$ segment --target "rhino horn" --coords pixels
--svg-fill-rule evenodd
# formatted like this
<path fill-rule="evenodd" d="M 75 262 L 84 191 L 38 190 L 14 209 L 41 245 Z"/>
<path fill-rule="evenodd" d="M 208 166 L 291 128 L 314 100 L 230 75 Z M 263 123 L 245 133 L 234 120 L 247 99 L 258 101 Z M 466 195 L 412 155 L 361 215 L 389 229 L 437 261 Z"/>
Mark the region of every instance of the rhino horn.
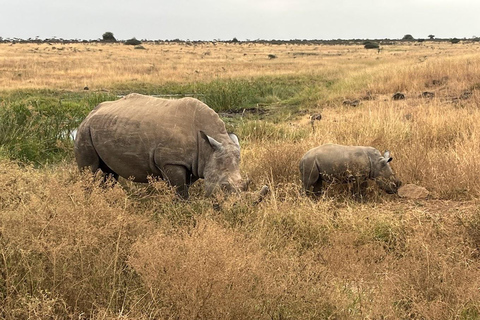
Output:
<path fill-rule="evenodd" d="M 386 150 L 383 156 L 387 162 L 389 162 L 393 160 L 392 156 L 391 158 L 390 155 L 390 151 L 387 150 L 387 152 Z"/>
<path fill-rule="evenodd" d="M 235 134 L 231 133 L 229 133 L 229 135 L 232 141 L 239 147 L 240 147 L 239 139 L 238 138 Z"/>

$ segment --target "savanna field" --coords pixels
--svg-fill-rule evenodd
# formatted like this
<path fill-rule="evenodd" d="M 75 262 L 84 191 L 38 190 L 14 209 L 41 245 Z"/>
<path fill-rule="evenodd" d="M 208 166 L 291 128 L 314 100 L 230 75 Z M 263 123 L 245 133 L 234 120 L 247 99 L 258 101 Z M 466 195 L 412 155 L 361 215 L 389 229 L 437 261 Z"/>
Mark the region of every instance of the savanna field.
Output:
<path fill-rule="evenodd" d="M 360 44 L 341 45 L 242 43 L 143 43 L 141 48 L 117 44 L 85 43 L 0 44 L 0 319 L 480 319 L 480 105 L 480 42 L 457 43 L 429 41 L 382 45 L 380 50 L 367 50 Z M 182 202 L 162 180 L 139 185 L 122 178 L 118 184 L 103 185 L 100 178 L 79 172 L 74 160 L 71 133 L 97 104 L 133 92 L 173 98 L 189 95 L 202 100 L 219 113 L 230 131 L 238 134 L 242 148 L 241 174 L 252 181 L 248 192 L 226 198 L 205 198 L 200 180 L 192 187 L 190 200 Z M 298 162 L 306 151 L 327 142 L 351 145 L 367 145 L 393 153 L 392 167 L 401 181 L 426 188 L 430 195 L 416 200 L 387 194 L 371 183 L 366 199 L 359 201 L 343 186 L 331 186 L 318 201 L 302 195 Z M 260 204 L 254 204 L 259 189 L 266 184 L 271 191 Z M 406 99 L 393 99 L 394 93 L 403 93 Z M 321 114 L 321 120 L 310 121 L 314 114 Z"/>

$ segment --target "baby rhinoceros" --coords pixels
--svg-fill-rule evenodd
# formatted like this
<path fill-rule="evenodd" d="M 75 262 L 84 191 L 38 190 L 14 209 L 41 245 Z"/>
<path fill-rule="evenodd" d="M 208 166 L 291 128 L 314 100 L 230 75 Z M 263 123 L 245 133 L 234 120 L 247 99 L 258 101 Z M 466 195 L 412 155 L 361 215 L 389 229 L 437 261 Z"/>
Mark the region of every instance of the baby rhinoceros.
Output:
<path fill-rule="evenodd" d="M 334 144 L 326 144 L 309 150 L 300 161 L 300 169 L 303 186 L 304 191 L 309 195 L 319 196 L 322 192 L 322 182 L 331 183 L 337 182 L 342 183 L 353 183 L 354 187 L 353 191 L 358 195 L 359 194 L 364 197 L 369 180 L 375 180 L 378 186 L 383 190 L 390 194 L 395 194 L 402 183 L 396 178 L 391 168 L 389 163 L 392 159 L 388 150 L 383 155 L 376 149 L 372 147 L 362 146 L 346 146 Z"/>

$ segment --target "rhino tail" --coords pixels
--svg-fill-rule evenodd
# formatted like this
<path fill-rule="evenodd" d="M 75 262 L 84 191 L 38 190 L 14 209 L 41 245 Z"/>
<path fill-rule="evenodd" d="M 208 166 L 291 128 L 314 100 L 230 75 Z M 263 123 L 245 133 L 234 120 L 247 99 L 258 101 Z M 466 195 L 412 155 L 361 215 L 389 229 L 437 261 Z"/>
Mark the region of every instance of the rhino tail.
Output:
<path fill-rule="evenodd" d="M 315 185 L 320 178 L 320 172 L 317 164 L 316 161 L 307 161 L 303 158 L 300 163 L 300 167 L 301 177 L 303 188 L 304 191 L 308 191 L 313 185 Z"/>
<path fill-rule="evenodd" d="M 100 169 L 105 175 L 105 180 L 111 177 L 117 180 L 119 175 L 110 168 L 101 158 L 98 154 L 94 146 L 92 137 L 90 127 L 86 126 L 79 129 L 76 139 L 74 150 L 77 163 L 79 169 L 83 170 L 87 168 L 93 173 L 96 173 Z"/>

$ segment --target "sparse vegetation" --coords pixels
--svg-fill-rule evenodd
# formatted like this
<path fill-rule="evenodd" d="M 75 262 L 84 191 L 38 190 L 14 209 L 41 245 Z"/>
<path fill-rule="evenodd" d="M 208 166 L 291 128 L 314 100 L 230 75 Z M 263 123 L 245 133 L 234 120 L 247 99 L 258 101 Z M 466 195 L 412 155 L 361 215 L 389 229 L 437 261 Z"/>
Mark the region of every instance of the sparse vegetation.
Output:
<path fill-rule="evenodd" d="M 240 43 L 192 44 L 171 43 L 158 45 L 143 43 L 147 50 L 107 44 L 72 44 L 55 51 L 49 44 L 1 45 L 0 101 L 0 315 L 2 319 L 40 318 L 139 319 L 193 318 L 210 319 L 356 319 L 375 318 L 476 319 L 480 313 L 480 263 L 478 249 L 480 242 L 480 167 L 474 156 L 480 152 L 480 112 L 479 106 L 480 66 L 477 44 L 427 43 L 383 46 L 381 55 L 364 49 L 362 44 L 340 46 L 284 45 L 275 47 L 277 59 L 267 60 L 273 46 Z M 73 143 L 67 135 L 96 104 L 130 92 L 174 96 L 194 95 L 218 110 L 229 128 L 239 135 L 242 145 L 242 173 L 252 180 L 251 191 L 267 183 L 272 191 L 259 206 L 252 206 L 253 192 L 225 199 L 216 207 L 201 194 L 201 181 L 193 187 L 190 202 L 175 201 L 175 193 L 160 180 L 142 186 L 126 180 L 105 188 L 98 178 L 78 172 L 72 156 Z M 298 162 L 305 151 L 326 142 L 373 146 L 381 150 L 390 149 L 394 159 L 392 165 L 402 182 L 419 184 L 431 191 L 431 199 L 410 201 L 381 193 L 372 185 L 364 202 L 359 202 L 334 186 L 316 203 L 300 193 Z M 322 114 L 313 131 L 310 114 Z M 404 92 L 406 99 L 392 100 L 395 92 Z M 355 106 L 343 101 L 360 101 Z M 423 92 L 433 93 L 427 100 Z"/>

